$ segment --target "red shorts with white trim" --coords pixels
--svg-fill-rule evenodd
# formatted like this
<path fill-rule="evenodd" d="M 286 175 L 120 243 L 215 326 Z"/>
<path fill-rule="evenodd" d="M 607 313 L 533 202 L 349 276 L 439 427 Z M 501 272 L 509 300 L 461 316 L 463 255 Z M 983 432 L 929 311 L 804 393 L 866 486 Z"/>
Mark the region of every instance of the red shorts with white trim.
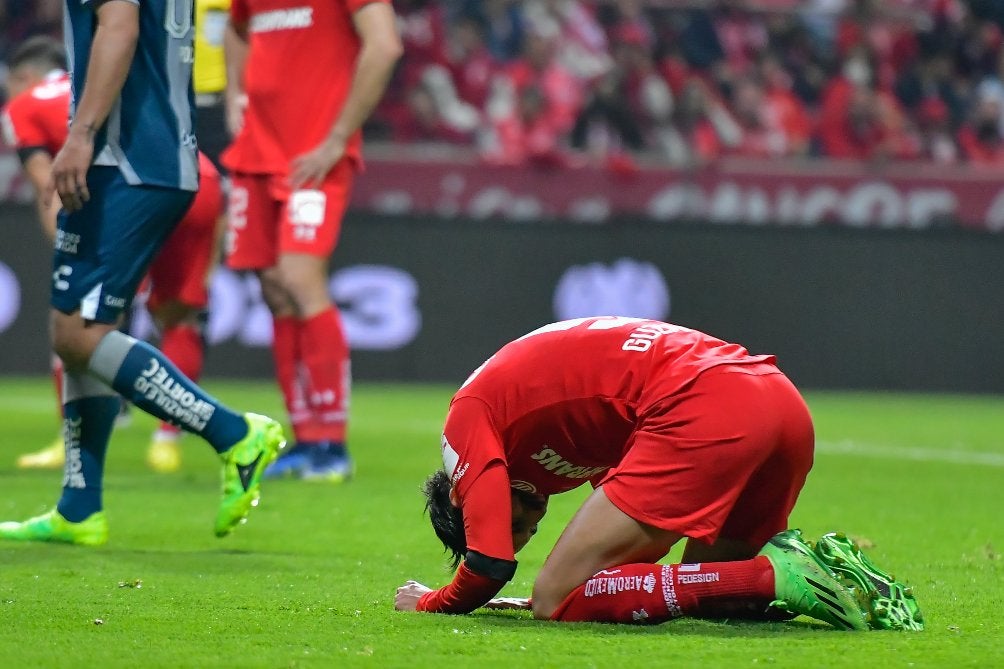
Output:
<path fill-rule="evenodd" d="M 641 419 L 624 458 L 600 483 L 611 503 L 637 521 L 711 544 L 719 537 L 743 541 L 757 549 L 775 534 L 787 528 L 788 518 L 813 462 L 814 434 L 811 417 L 801 396 L 786 376 L 768 362 L 751 365 L 724 365 L 703 372 L 687 389 L 658 404 Z"/>
<path fill-rule="evenodd" d="M 176 301 L 197 309 L 204 309 L 208 303 L 208 279 L 217 254 L 217 225 L 222 212 L 223 196 L 219 175 L 216 171 L 202 164 L 199 190 L 192 204 L 153 260 L 148 273 L 151 286 L 147 304 L 149 310 L 154 311 L 163 304 Z"/>
<path fill-rule="evenodd" d="M 352 161 L 343 159 L 336 164 L 320 188 L 291 191 L 286 183 L 286 175 L 253 175 L 241 173 L 233 173 L 228 210 L 229 227 L 226 242 L 226 265 L 233 269 L 261 269 L 274 266 L 280 254 L 298 253 L 321 257 L 328 257 L 335 248 L 340 232 L 342 218 L 347 207 L 356 170 Z"/>

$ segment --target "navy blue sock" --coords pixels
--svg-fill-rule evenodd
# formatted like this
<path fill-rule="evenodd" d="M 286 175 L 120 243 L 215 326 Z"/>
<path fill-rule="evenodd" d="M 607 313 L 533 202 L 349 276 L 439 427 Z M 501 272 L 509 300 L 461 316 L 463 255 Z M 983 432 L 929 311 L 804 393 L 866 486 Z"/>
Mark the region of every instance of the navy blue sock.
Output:
<path fill-rule="evenodd" d="M 64 406 L 63 434 L 66 452 L 62 495 L 57 505 L 58 512 L 70 522 L 80 522 L 92 514 L 102 509 L 102 481 L 105 455 L 115 419 L 119 411 L 119 397 L 95 379 L 84 379 L 67 374 L 65 382 L 66 400 Z"/>
<path fill-rule="evenodd" d="M 92 372 L 145 412 L 204 438 L 219 453 L 226 451 L 247 434 L 248 426 L 243 416 L 233 411 L 211 396 L 177 369 L 162 353 L 150 345 L 113 330 L 102 339 L 91 358 L 89 367 Z"/>

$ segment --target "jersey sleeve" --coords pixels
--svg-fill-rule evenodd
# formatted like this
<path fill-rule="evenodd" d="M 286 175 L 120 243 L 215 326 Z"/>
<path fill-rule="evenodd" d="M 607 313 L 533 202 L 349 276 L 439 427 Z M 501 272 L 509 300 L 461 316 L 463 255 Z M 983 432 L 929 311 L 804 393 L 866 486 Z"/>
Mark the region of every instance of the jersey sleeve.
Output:
<path fill-rule="evenodd" d="M 516 567 L 512 537 L 511 495 L 501 440 L 491 421 L 487 407 L 478 399 L 464 398 L 453 403 L 444 430 L 443 444 L 444 466 L 451 477 L 454 495 L 462 511 L 467 539 L 467 553 L 452 582 L 443 588 L 426 594 L 419 602 L 418 610 L 445 613 L 466 613 L 484 605 L 511 579 Z"/>
<path fill-rule="evenodd" d="M 233 23 L 239 25 L 244 24 L 248 21 L 249 13 L 246 0 L 233 0 L 230 7 L 230 15 Z"/>
<path fill-rule="evenodd" d="M 20 103 L 24 101 L 19 99 L 12 102 L 3 112 L 3 127 L 4 141 L 10 146 L 18 151 L 29 150 L 35 148 L 44 148 L 47 144 L 47 135 L 44 127 L 40 124 L 36 115 L 32 113 L 28 105 Z"/>

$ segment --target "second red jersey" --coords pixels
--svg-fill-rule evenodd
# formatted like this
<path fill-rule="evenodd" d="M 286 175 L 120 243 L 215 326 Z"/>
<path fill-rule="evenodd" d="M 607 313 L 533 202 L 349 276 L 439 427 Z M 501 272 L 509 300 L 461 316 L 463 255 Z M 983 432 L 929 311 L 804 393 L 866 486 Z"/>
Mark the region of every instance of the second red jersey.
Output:
<path fill-rule="evenodd" d="M 774 363 L 774 356 L 750 355 L 745 348 L 687 328 L 651 320 L 609 317 L 565 321 L 545 326 L 509 344 L 475 371 L 454 397 L 444 430 L 443 445 L 444 462 L 460 500 L 479 473 L 493 461 L 505 463 L 512 487 L 544 495 L 557 494 L 599 479 L 622 459 L 631 434 L 646 412 L 666 401 L 706 370 L 724 364 Z"/>
<path fill-rule="evenodd" d="M 68 75 L 60 69 L 47 75 L 44 81 L 13 98 L 4 110 L 3 121 L 5 140 L 9 145 L 20 152 L 37 148 L 44 150 L 52 156 L 56 155 L 64 143 L 68 133 L 70 83 Z"/>
<path fill-rule="evenodd" d="M 314 148 L 326 137 L 342 108 L 350 90 L 361 42 L 354 28 L 352 14 L 366 5 L 380 0 L 233 0 L 231 14 L 235 24 L 246 26 L 249 49 L 244 75 L 243 88 L 248 98 L 243 127 L 223 156 L 223 162 L 230 170 L 252 174 L 286 174 L 293 158 Z M 347 145 L 346 156 L 358 162 L 361 158 L 361 134 L 357 131 Z"/>

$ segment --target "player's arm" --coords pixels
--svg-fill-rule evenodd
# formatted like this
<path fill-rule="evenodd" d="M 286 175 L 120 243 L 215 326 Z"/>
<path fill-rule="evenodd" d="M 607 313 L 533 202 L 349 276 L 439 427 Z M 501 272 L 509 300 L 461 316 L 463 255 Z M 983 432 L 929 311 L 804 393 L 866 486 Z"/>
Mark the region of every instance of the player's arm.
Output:
<path fill-rule="evenodd" d="M 415 610 L 436 613 L 467 613 L 481 607 L 494 597 L 514 575 L 516 568 L 512 543 L 511 497 L 508 474 L 503 463 L 495 462 L 478 477 L 460 501 L 468 540 L 468 550 L 451 583 L 442 588 L 425 593 L 418 600 Z"/>
<path fill-rule="evenodd" d="M 23 170 L 34 189 L 37 208 L 40 222 L 43 230 L 50 242 L 55 242 L 57 215 L 60 209 L 59 203 L 53 198 L 46 202 L 45 192 L 51 176 L 53 160 L 49 153 L 40 148 L 30 152 L 20 151 Z"/>
<path fill-rule="evenodd" d="M 107 118 L 122 89 L 131 66 L 139 34 L 139 8 L 137 0 L 91 0 L 96 22 L 84 84 L 66 142 L 53 162 L 52 177 L 47 188 L 47 203 L 53 192 L 58 192 L 64 207 L 69 211 L 78 210 L 89 198 L 86 181 L 86 174 L 92 161 L 95 135 Z"/>
<path fill-rule="evenodd" d="M 360 40 L 361 46 L 348 95 L 340 113 L 323 143 L 312 151 L 294 159 L 290 179 L 293 187 L 298 188 L 304 185 L 319 185 L 334 165 L 342 158 L 349 138 L 360 129 L 380 100 L 392 75 L 396 63 L 403 53 L 403 47 L 397 30 L 395 14 L 390 4 L 382 2 L 371 2 L 361 7 L 353 13 L 353 23 Z"/>
<path fill-rule="evenodd" d="M 225 98 L 227 131 L 234 137 L 243 126 L 244 111 L 247 105 L 247 98 L 243 88 L 244 76 L 248 55 L 249 47 L 247 35 L 247 23 L 243 6 L 236 2 L 231 5 L 231 11 L 224 37 L 224 53 L 226 65 L 226 81 Z"/>
<path fill-rule="evenodd" d="M 0 127 L 2 127 L 5 143 L 16 149 L 25 175 L 33 187 L 39 218 L 43 231 L 51 242 L 55 241 L 56 217 L 60 207 L 57 201 L 46 203 L 46 188 L 51 175 L 52 157 L 47 148 L 48 140 L 45 130 L 34 115 L 15 102 L 0 115 Z"/>
<path fill-rule="evenodd" d="M 460 508 L 464 527 L 464 558 L 451 583 L 436 591 L 411 581 L 398 590 L 395 602 L 396 609 L 446 613 L 466 613 L 487 604 L 512 577 L 516 568 L 513 539 L 512 496 L 501 440 L 492 423 L 487 407 L 479 399 L 463 398 L 453 403 L 444 430 L 444 465 L 452 483 L 450 498 Z M 460 553 L 461 547 L 450 547 Z"/>

